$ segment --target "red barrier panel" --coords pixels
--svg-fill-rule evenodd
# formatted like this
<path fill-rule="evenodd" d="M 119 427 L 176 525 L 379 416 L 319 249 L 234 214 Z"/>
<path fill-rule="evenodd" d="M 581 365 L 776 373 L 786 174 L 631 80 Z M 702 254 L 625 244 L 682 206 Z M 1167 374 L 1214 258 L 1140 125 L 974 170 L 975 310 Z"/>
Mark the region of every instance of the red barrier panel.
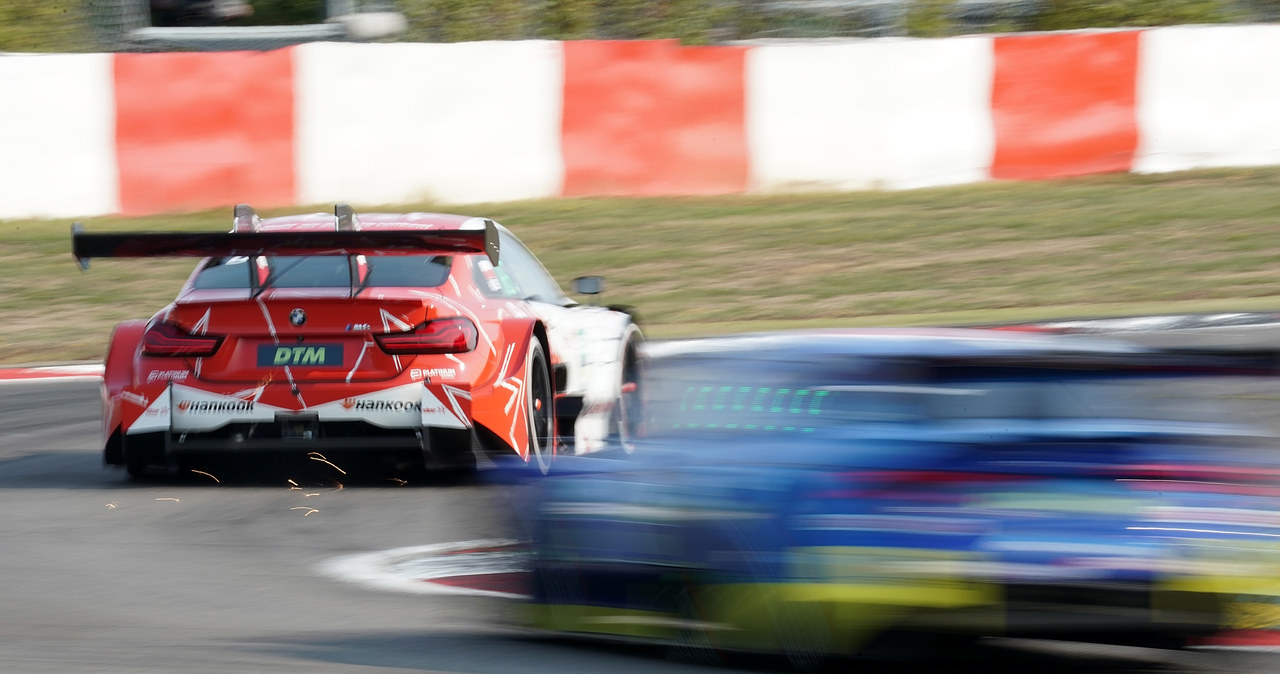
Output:
<path fill-rule="evenodd" d="M 1074 33 L 996 37 L 992 111 L 995 124 L 996 146 L 991 172 L 992 178 L 1029 180 L 1131 170 L 1138 137 L 1135 105 L 1140 30 L 1102 33 Z"/>
<path fill-rule="evenodd" d="M 122 211 L 128 215 L 194 210 L 244 202 L 266 207 L 293 204 L 295 196 L 293 63 L 291 49 L 268 52 L 121 54 L 115 55 L 116 136 Z"/>
<path fill-rule="evenodd" d="M 682 47 L 675 41 L 575 41 L 566 43 L 561 147 L 565 164 L 563 196 L 614 195 L 638 196 L 742 193 L 747 187 L 749 165 L 745 131 L 745 47 Z"/>

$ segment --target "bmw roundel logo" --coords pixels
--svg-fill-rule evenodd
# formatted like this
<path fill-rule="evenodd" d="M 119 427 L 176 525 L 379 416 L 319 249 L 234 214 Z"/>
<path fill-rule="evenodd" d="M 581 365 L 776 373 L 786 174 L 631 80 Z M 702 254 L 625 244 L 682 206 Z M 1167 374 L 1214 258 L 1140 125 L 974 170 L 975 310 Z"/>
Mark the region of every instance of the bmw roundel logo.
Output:
<path fill-rule="evenodd" d="M 289 319 L 294 326 L 302 326 L 307 321 L 307 314 L 302 308 L 295 308 L 291 311 Z"/>

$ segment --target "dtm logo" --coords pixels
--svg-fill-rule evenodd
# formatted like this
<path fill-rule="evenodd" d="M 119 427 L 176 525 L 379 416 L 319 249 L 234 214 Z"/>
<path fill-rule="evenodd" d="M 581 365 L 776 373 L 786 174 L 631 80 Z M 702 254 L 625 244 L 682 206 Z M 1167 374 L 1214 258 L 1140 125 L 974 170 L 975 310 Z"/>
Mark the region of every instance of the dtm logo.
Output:
<path fill-rule="evenodd" d="M 342 345 L 334 344 L 315 344 L 313 345 L 261 345 L 258 350 L 258 365 L 263 367 L 296 366 L 341 366 L 343 362 L 343 350 Z"/>
<path fill-rule="evenodd" d="M 273 365 L 298 365 L 321 364 L 325 363 L 326 347 L 306 347 L 298 346 L 296 347 L 277 347 L 273 359 Z"/>

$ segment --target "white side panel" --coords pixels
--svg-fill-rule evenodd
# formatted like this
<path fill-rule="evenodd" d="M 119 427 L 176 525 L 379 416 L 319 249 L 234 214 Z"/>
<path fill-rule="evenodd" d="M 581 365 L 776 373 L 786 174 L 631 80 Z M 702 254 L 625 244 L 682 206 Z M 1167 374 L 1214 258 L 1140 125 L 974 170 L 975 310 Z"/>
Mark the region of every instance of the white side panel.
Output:
<path fill-rule="evenodd" d="M 236 422 L 274 422 L 276 412 L 287 411 L 281 408 L 259 402 L 254 398 L 221 395 L 188 386 L 174 384 L 169 388 L 171 399 L 171 430 L 175 432 L 200 432 L 211 431 Z"/>
<path fill-rule="evenodd" d="M 425 427 L 440 427 L 462 429 L 472 427 L 472 422 L 466 410 L 470 403 L 471 395 L 469 391 L 447 385 L 443 387 L 443 395 L 439 396 L 427 387 L 419 387 L 422 395 L 420 424 Z"/>
<path fill-rule="evenodd" d="M 749 52 L 747 64 L 747 132 L 751 156 L 753 189 L 758 191 L 900 189 L 986 181 L 994 150 L 994 133 L 990 110 L 993 51 L 991 38 L 975 37 L 938 40 L 879 40 L 837 44 L 763 46 Z"/>
<path fill-rule="evenodd" d="M 119 182 L 115 154 L 115 106 L 113 88 L 112 58 L 109 54 L 49 55 L 0 56 L 0 83 L 4 84 L 6 103 L 0 117 L 0 186 L 0 218 L 92 216 L 119 213 Z"/>
<path fill-rule="evenodd" d="M 372 204 L 424 201 L 467 203 L 554 197 L 559 194 L 563 171 L 560 141 L 563 57 L 560 43 L 545 41 L 440 44 L 311 44 L 298 47 L 296 65 L 299 199 L 304 203 L 350 202 Z"/>
<path fill-rule="evenodd" d="M 1280 25 L 1256 25 L 1252 26 L 1189 27 L 1160 28 L 1144 32 L 1141 44 L 1137 110 L 1140 133 L 1139 148 L 1135 163 L 1136 172 L 1163 172 L 1208 167 L 1280 164 L 1280 50 Z"/>
<path fill-rule="evenodd" d="M 594 306 L 563 307 L 541 303 L 530 303 L 548 327 L 548 337 L 553 353 L 559 354 L 566 369 L 565 393 L 582 396 L 583 406 L 575 424 L 574 453 L 580 454 L 603 450 L 621 393 L 624 351 L 632 320 L 626 314 Z"/>
<path fill-rule="evenodd" d="M 130 426 L 126 430 L 126 435 L 154 432 L 166 432 L 170 429 L 172 413 L 170 388 L 165 388 L 162 393 L 149 403 L 141 416 Z M 142 398 L 133 394 L 137 398 Z"/>

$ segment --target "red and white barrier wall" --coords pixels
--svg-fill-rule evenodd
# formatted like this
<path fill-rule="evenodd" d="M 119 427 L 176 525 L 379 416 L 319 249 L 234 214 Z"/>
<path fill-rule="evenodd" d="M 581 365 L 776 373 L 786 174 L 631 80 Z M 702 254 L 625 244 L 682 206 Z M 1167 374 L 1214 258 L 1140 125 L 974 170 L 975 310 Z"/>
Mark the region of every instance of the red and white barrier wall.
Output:
<path fill-rule="evenodd" d="M 0 90 L 5 91 L 7 101 L 0 110 L 0 217 L 92 215 L 120 212 L 119 185 L 114 136 L 115 119 L 111 56 L 105 55 L 49 55 L 36 57 L 0 57 Z"/>
<path fill-rule="evenodd" d="M 1142 134 L 1134 169 L 1141 172 L 1163 172 L 1202 167 L 1280 165 L 1280 67 L 1280 26 L 1239 26 L 1227 28 L 1167 28 L 1143 34 L 1143 62 L 1137 85 L 1139 105 L 1138 118 Z"/>
<path fill-rule="evenodd" d="M 866 40 L 853 43 L 769 46 L 752 49 L 748 58 L 747 102 L 750 188 L 758 191 L 894 189 L 975 182 L 988 178 L 994 139 L 991 114 L 992 40 L 988 38 L 959 38 L 942 40 Z"/>
<path fill-rule="evenodd" d="M 1160 172 L 1205 167 L 1280 164 L 1280 49 L 1280 25 L 1193 27 L 972 37 L 776 43 L 748 46 L 683 47 L 672 41 L 483 42 L 456 44 L 311 44 L 270 52 L 0 56 L 0 78 L 9 100 L 0 116 L 0 218 L 144 214 L 223 207 L 242 202 L 268 207 L 347 201 L 368 206 L 418 201 L 465 203 L 592 195 L 685 195 L 828 190 L 900 189 L 1006 179 L 1029 180 L 1117 171 Z"/>
<path fill-rule="evenodd" d="M 559 147 L 563 50 L 556 42 L 530 41 L 447 44 L 310 44 L 294 48 L 296 179 L 294 202 L 301 203 L 353 202 L 371 204 L 434 200 L 453 202 L 505 201 L 557 195 L 563 170 Z"/>

